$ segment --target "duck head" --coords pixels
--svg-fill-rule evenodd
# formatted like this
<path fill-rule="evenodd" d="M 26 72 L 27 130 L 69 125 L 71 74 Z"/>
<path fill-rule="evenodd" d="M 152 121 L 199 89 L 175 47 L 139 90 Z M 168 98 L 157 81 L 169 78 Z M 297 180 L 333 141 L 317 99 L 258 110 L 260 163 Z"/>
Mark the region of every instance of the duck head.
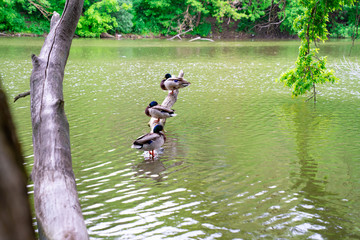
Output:
<path fill-rule="evenodd" d="M 171 74 L 167 73 L 164 78 L 160 83 L 160 85 L 161 89 L 166 90 L 167 90 L 164 83 L 166 80 L 172 77 Z"/>
<path fill-rule="evenodd" d="M 159 124 L 155 126 L 153 130 L 154 133 L 159 133 L 163 130 L 163 126 Z"/>
<path fill-rule="evenodd" d="M 152 101 L 149 105 L 150 108 L 155 106 L 159 104 L 155 101 Z"/>
<path fill-rule="evenodd" d="M 148 106 L 147 106 L 145 110 L 145 114 L 150 117 L 151 117 L 150 112 L 149 114 L 149 109 L 159 104 L 155 101 L 151 101 L 153 102 L 150 102 Z"/>

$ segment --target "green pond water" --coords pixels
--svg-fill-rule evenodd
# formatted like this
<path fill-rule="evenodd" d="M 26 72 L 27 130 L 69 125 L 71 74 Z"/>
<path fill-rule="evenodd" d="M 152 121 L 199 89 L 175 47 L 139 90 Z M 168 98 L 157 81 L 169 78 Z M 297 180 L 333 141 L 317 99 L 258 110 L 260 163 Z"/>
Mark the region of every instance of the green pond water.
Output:
<path fill-rule="evenodd" d="M 349 58 L 351 41 L 329 41 L 321 45 L 320 53 L 328 56 L 328 67 L 333 68 L 339 79 L 337 83 L 318 86 L 318 103 L 305 102 L 306 97 L 291 98 L 290 90 L 274 80 L 295 63 L 299 45 L 299 41 L 276 41 L 198 42 L 155 40 L 100 40 L 74 39 L 65 71 L 64 86 L 65 109 L 70 126 L 73 166 L 84 217 L 91 239 L 360 239 L 360 70 L 351 72 L 347 63 L 360 65 L 360 45 L 357 41 Z M 173 107 L 178 115 L 168 120 L 165 127 L 167 139 L 163 152 L 156 161 L 146 161 L 142 152 L 129 148 L 137 137 L 150 131 L 144 109 L 153 99 L 161 103 L 167 94 L 158 86 L 165 73 L 177 75 L 181 69 L 185 72 L 185 79 L 191 82 L 190 86 L 180 91 L 178 100 Z M 39 54 L 43 42 L 42 38 L 0 38 L 0 75 L 9 99 L 29 89 L 29 80 L 32 68 L 30 54 Z M 30 113 L 30 97 L 10 104 L 24 152 L 26 168 L 30 174 L 33 163 L 32 136 Z M 28 188 L 31 196 L 34 187 L 30 181 Z"/>

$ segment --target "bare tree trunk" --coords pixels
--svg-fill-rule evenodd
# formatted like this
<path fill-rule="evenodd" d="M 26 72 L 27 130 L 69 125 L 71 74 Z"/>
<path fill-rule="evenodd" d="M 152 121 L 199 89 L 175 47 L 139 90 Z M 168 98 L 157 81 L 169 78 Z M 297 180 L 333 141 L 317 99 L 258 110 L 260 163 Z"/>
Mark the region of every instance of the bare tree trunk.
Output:
<path fill-rule="evenodd" d="M 19 142 L 18 141 L 8 106 L 5 95 L 2 91 L 0 85 L 0 239 L 25 240 L 36 239 L 32 225 L 32 220 L 30 206 L 28 200 L 26 184 L 27 184 L 27 178 L 23 164 L 24 162 Z"/>
<path fill-rule="evenodd" d="M 76 27 L 82 10 L 83 0 L 67 0 L 61 17 L 55 12 L 52 17 L 50 32 L 46 39 L 39 56 L 32 55 L 33 70 L 30 81 L 31 103 L 31 112 L 33 131 L 34 163 L 32 178 L 34 182 L 34 193 L 35 211 L 39 229 L 40 238 L 47 239 L 88 239 L 87 231 L 82 214 L 77 192 L 75 179 L 72 166 L 69 131 L 69 125 L 64 111 L 63 86 L 64 71 Z"/>

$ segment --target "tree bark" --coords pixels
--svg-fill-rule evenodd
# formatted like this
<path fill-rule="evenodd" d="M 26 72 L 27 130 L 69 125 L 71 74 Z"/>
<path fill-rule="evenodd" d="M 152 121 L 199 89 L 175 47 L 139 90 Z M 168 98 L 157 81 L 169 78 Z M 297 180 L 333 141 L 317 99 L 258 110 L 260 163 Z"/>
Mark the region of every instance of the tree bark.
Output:
<path fill-rule="evenodd" d="M 64 71 L 76 27 L 82 10 L 83 0 L 67 0 L 61 17 L 55 11 L 51 20 L 50 32 L 45 41 L 39 56 L 32 55 L 33 70 L 30 81 L 31 103 L 31 113 L 33 132 L 34 164 L 32 172 L 32 178 L 34 182 L 34 196 L 35 210 L 39 231 L 40 239 L 88 239 L 87 231 L 82 214 L 77 192 L 75 179 L 72 166 L 69 131 L 69 125 L 64 111 L 63 86 Z"/>
<path fill-rule="evenodd" d="M 24 161 L 16 134 L 15 129 L 8 106 L 5 95 L 0 87 L 0 239 L 25 240 L 36 239 L 32 225 L 32 220 L 30 207 L 27 194 L 27 176 L 23 165 Z"/>

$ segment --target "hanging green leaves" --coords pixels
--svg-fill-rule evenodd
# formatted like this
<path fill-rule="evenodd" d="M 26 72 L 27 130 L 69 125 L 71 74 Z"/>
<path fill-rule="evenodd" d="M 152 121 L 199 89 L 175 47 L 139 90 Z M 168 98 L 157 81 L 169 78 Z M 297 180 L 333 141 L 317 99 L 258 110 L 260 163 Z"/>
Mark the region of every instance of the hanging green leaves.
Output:
<path fill-rule="evenodd" d="M 278 81 L 285 83 L 283 85 L 290 87 L 292 92 L 292 96 L 302 95 L 312 90 L 313 91 L 312 96 L 316 102 L 316 84 L 322 84 L 327 82 L 334 83 L 337 79 L 335 76 L 333 71 L 326 68 L 326 57 L 322 57 L 318 56 L 319 48 L 317 48 L 315 43 L 318 41 L 323 41 L 327 40 L 328 33 L 327 26 L 328 18 L 330 12 L 340 9 L 345 3 L 349 4 L 353 4 L 353 0 L 344 1 L 326 0 L 300 0 L 299 3 L 305 9 L 304 14 L 297 17 L 294 23 L 294 29 L 296 29 L 301 40 L 298 57 L 295 63 L 295 67 L 282 74 Z"/>

